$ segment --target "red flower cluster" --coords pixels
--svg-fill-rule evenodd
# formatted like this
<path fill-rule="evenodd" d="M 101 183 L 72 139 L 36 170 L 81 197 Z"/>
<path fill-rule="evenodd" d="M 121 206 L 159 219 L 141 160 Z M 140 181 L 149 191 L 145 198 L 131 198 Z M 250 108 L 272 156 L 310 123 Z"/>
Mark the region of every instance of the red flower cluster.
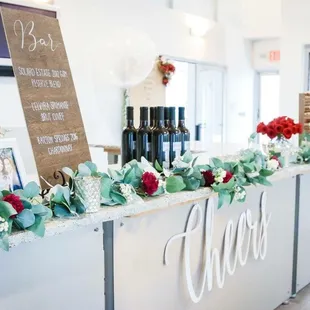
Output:
<path fill-rule="evenodd" d="M 214 176 L 212 171 L 210 170 L 208 171 L 203 171 L 202 174 L 204 178 L 205 182 L 205 187 L 211 187 L 212 184 L 215 183 L 215 176 Z M 227 171 L 226 171 L 226 175 L 224 179 L 223 178 L 223 183 L 227 183 L 233 178 L 233 174 L 231 172 Z"/>
<path fill-rule="evenodd" d="M 157 191 L 159 186 L 159 182 L 155 175 L 153 173 L 149 172 L 144 172 L 142 176 L 142 187 L 146 194 L 151 195 L 152 195 Z"/>
<path fill-rule="evenodd" d="M 274 139 L 274 138 L 283 136 L 287 139 L 289 139 L 295 134 L 300 134 L 303 132 L 303 128 L 301 124 L 299 123 L 295 123 L 294 120 L 288 117 L 284 116 L 277 118 L 270 122 L 266 125 L 262 122 L 258 124 L 257 129 L 257 133 L 261 133 L 264 135 L 266 134 L 270 139 Z"/>
<path fill-rule="evenodd" d="M 14 209 L 15 209 L 18 214 L 22 212 L 24 209 L 23 203 L 22 202 L 19 196 L 13 194 L 9 194 L 3 198 L 3 201 L 10 203 Z M 12 215 L 11 218 L 15 218 L 16 216 L 17 215 Z"/>
<path fill-rule="evenodd" d="M 163 80 L 162 80 L 164 85 L 167 86 L 168 83 L 172 76 L 175 72 L 176 68 L 175 67 L 172 63 L 167 62 L 163 62 L 163 61 L 160 55 L 158 65 L 158 67 L 160 71 L 163 75 Z"/>

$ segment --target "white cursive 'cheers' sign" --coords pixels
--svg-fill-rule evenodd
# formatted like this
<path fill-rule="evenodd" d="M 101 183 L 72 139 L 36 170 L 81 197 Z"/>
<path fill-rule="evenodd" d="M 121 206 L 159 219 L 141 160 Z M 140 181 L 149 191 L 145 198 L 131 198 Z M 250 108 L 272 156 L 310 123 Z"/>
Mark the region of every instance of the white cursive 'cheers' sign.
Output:
<path fill-rule="evenodd" d="M 213 287 L 213 273 L 215 268 L 215 275 L 218 287 L 223 289 L 226 273 L 233 275 L 236 270 L 239 261 L 240 266 L 244 266 L 247 262 L 250 250 L 252 250 L 253 256 L 255 260 L 259 259 L 264 260 L 267 252 L 267 230 L 271 215 L 266 215 L 266 202 L 267 194 L 263 192 L 261 198 L 261 216 L 259 221 L 253 221 L 251 211 L 247 210 L 241 214 L 237 225 L 236 238 L 233 237 L 234 227 L 233 221 L 229 220 L 225 230 L 223 242 L 223 251 L 222 256 L 218 248 L 212 248 L 212 244 L 214 228 L 214 220 L 215 206 L 213 198 L 208 200 L 204 231 L 205 236 L 203 247 L 203 255 L 204 259 L 201 272 L 202 280 L 197 294 L 195 290 L 192 276 L 190 260 L 191 252 L 191 236 L 201 229 L 203 224 L 203 210 L 199 204 L 194 205 L 190 212 L 185 232 L 174 236 L 168 240 L 165 248 L 164 257 L 164 263 L 168 266 L 168 254 L 170 245 L 177 239 L 184 238 L 184 266 L 187 286 L 190 297 L 194 303 L 198 303 L 202 299 L 206 285 L 209 292 Z M 231 263 L 231 256 L 234 255 L 233 263 Z M 249 238 L 245 238 L 247 234 Z"/>

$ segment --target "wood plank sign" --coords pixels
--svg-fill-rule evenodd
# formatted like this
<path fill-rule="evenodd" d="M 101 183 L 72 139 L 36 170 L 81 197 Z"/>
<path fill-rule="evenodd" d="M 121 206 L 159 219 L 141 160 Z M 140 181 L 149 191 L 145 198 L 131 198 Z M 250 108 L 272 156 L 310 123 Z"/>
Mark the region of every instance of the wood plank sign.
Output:
<path fill-rule="evenodd" d="M 55 172 L 66 166 L 76 169 L 79 163 L 90 160 L 90 153 L 70 68 L 59 24 L 57 19 L 13 9 L 1 8 L 1 14 L 14 70 L 18 86 L 22 105 L 39 175 L 54 185 L 57 181 L 54 177 Z M 40 177 L 41 187 L 46 188 L 46 184 Z"/>

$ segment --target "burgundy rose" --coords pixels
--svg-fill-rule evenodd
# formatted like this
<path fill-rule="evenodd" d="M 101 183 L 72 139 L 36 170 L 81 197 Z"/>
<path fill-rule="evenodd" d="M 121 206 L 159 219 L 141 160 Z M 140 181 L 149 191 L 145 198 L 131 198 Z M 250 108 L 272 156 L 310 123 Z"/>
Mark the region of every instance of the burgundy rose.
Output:
<path fill-rule="evenodd" d="M 153 173 L 149 172 L 144 172 L 142 176 L 142 185 L 143 189 L 148 195 L 152 195 L 157 191 L 159 186 L 159 182 L 157 178 Z"/>
<path fill-rule="evenodd" d="M 205 187 L 209 187 L 214 183 L 215 183 L 214 175 L 213 175 L 212 171 L 208 170 L 210 171 L 203 171 L 202 174 L 205 180 Z"/>
<path fill-rule="evenodd" d="M 9 194 L 3 198 L 3 201 L 10 203 L 14 209 L 15 209 L 18 214 L 22 212 L 24 209 L 23 203 L 22 202 L 19 196 L 13 194 Z M 16 216 L 17 215 L 12 215 L 11 218 L 15 218 Z"/>
<path fill-rule="evenodd" d="M 227 183 L 232 179 L 233 175 L 231 172 L 227 171 L 226 170 L 226 175 L 224 179 L 223 178 L 223 183 Z"/>

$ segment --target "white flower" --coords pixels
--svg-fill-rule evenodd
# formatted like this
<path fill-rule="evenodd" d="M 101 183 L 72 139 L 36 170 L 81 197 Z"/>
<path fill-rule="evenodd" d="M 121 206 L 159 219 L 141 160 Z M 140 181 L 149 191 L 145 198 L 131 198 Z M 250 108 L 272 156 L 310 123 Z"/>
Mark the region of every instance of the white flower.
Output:
<path fill-rule="evenodd" d="M 224 180 L 223 177 L 219 176 L 220 177 L 216 177 L 214 178 L 215 182 L 222 183 L 223 183 Z"/>
<path fill-rule="evenodd" d="M 279 166 L 279 162 L 275 159 L 270 159 L 272 160 L 268 160 L 267 163 L 267 169 L 273 171 L 277 170 Z"/>
<path fill-rule="evenodd" d="M 159 187 L 163 187 L 164 191 L 166 192 L 166 181 L 159 179 Z"/>
<path fill-rule="evenodd" d="M 245 190 L 243 190 L 240 186 L 236 186 L 234 189 L 235 193 L 234 199 L 237 201 L 243 200 L 245 198 L 246 194 Z"/>
<path fill-rule="evenodd" d="M 260 175 L 259 172 L 251 172 L 253 173 L 249 173 L 245 174 L 248 175 L 246 176 L 250 178 L 254 178 Z"/>
<path fill-rule="evenodd" d="M 9 228 L 9 224 L 8 223 L 4 218 L 0 217 L 0 233 L 3 232 L 7 232 Z"/>
<path fill-rule="evenodd" d="M 213 173 L 215 182 L 219 183 L 223 183 L 225 176 L 226 178 L 227 173 L 224 169 L 220 168 L 216 169 Z"/>
<path fill-rule="evenodd" d="M 120 189 L 122 194 L 126 199 L 128 204 L 129 203 L 133 201 L 132 189 L 131 185 L 127 184 L 120 184 Z"/>

